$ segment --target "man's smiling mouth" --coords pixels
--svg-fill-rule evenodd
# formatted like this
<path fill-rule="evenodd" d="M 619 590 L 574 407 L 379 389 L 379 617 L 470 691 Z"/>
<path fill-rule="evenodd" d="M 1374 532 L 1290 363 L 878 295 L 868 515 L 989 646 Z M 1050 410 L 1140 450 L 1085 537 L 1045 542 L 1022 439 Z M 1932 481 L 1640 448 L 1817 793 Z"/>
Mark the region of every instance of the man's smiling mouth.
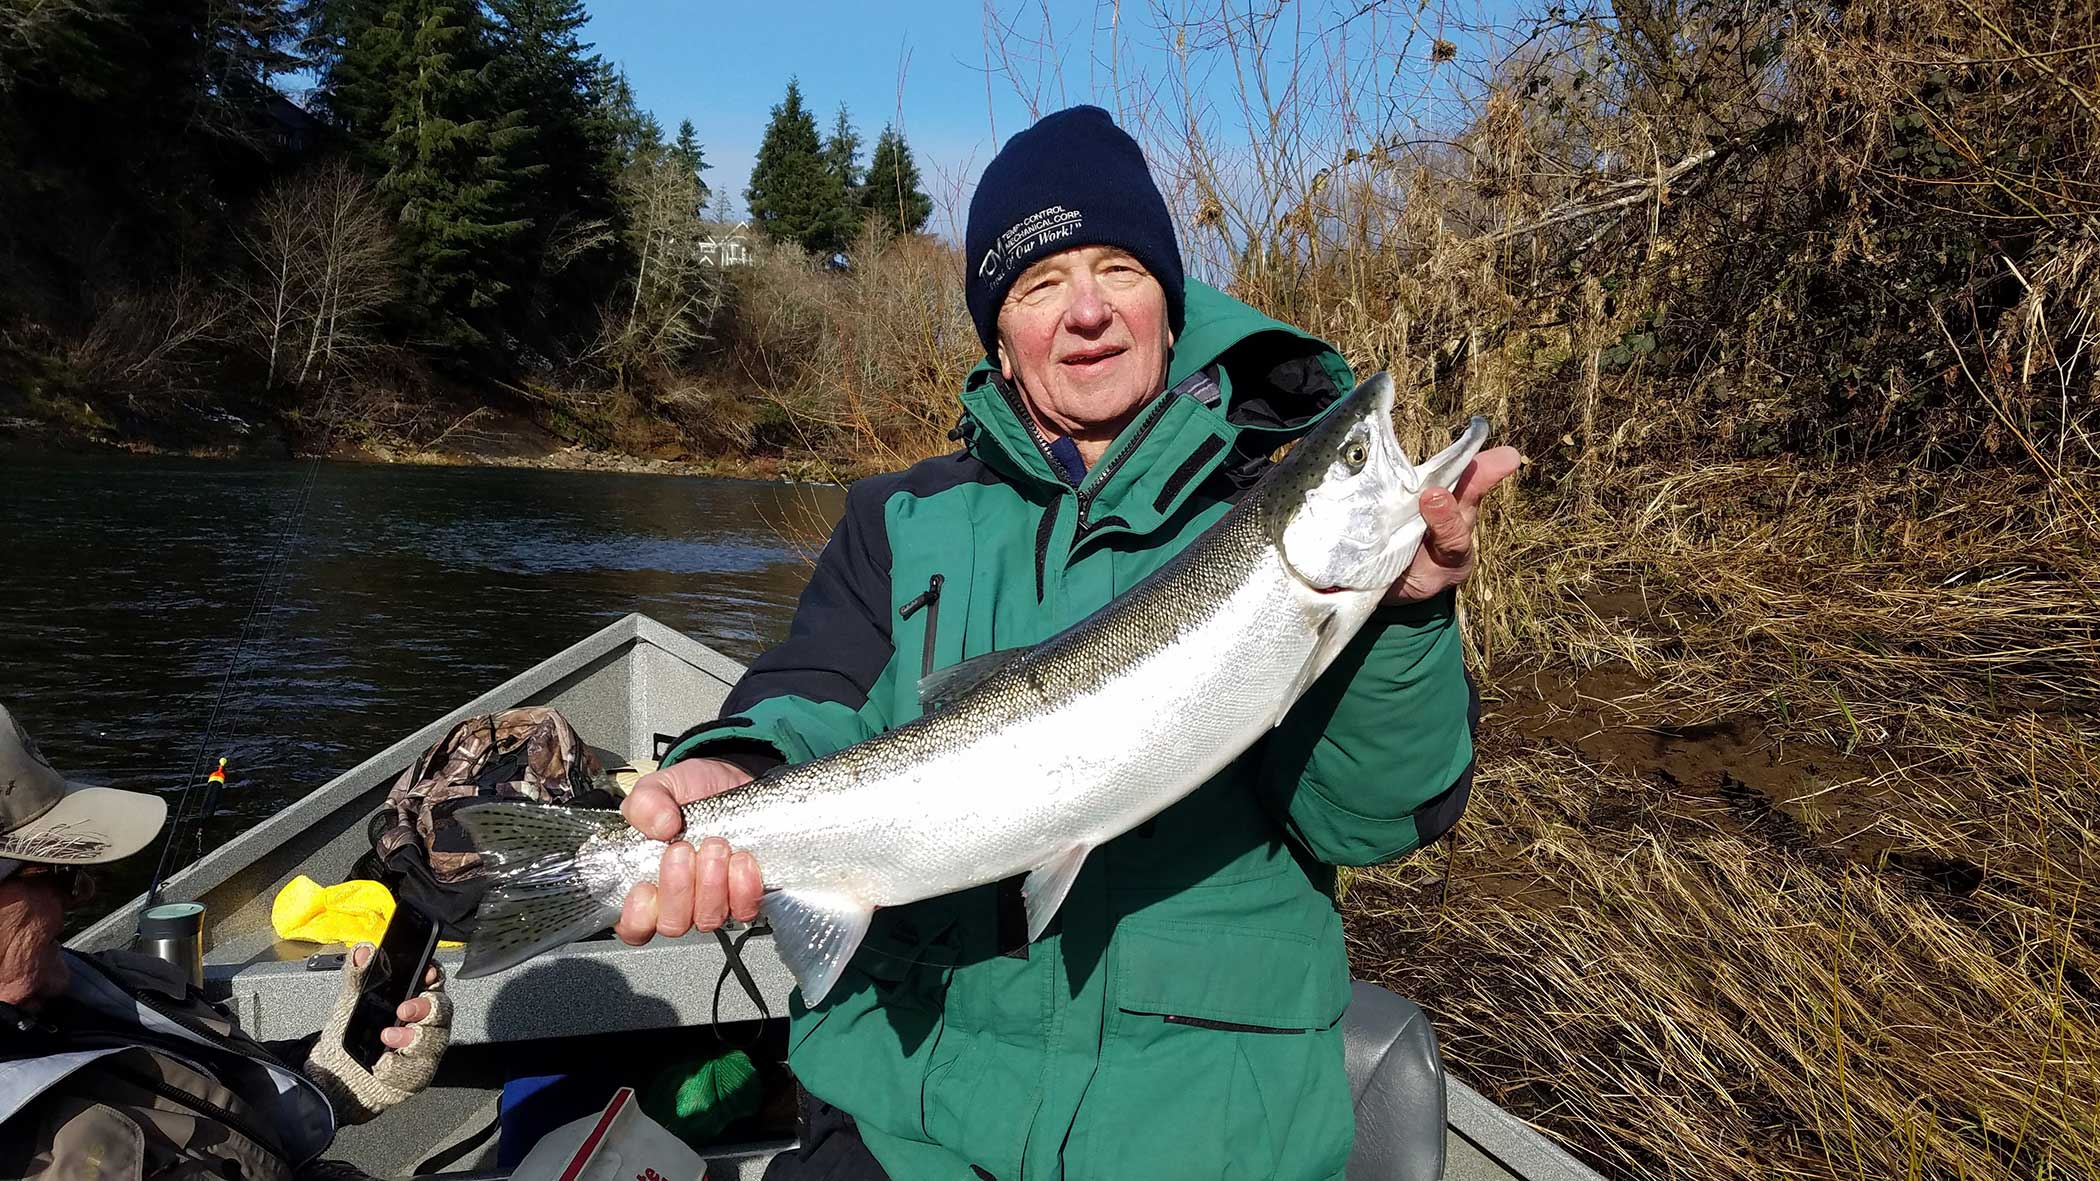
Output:
<path fill-rule="evenodd" d="M 1087 367 L 1113 359 L 1123 354 L 1126 350 L 1122 346 L 1073 354 L 1062 359 L 1061 364 L 1073 367 Z"/>

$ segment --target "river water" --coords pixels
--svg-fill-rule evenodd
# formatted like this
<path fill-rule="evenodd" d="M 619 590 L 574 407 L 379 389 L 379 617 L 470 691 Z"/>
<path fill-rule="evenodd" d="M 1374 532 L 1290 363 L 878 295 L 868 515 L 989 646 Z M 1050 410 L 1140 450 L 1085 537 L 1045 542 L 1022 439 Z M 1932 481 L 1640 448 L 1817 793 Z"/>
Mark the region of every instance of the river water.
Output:
<path fill-rule="evenodd" d="M 28 459 L 16 453 L 0 465 L 0 698 L 72 780 L 165 793 L 172 806 L 195 756 L 228 756 L 231 778 L 214 814 L 182 842 L 180 861 L 237 833 L 421 724 L 632 610 L 643 612 L 743 662 L 783 635 L 816 547 L 844 504 L 840 489 L 712 479 L 511 469 L 233 462 L 108 456 Z M 68 923 L 76 928 L 145 886 L 151 853 L 98 874 L 99 899 Z"/>

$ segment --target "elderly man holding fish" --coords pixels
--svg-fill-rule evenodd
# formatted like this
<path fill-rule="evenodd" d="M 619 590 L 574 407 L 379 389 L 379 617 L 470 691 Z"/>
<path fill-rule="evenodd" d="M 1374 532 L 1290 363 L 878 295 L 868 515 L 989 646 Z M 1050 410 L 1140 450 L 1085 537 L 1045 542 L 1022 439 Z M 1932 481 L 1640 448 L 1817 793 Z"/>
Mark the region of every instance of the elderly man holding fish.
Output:
<path fill-rule="evenodd" d="M 690 729 L 625 803 L 624 817 L 653 842 L 618 854 L 657 879 L 627 891 L 614 928 L 630 944 L 766 914 L 803 988 L 792 1014 L 790 1063 L 811 1098 L 803 1144 L 767 1175 L 830 1178 L 1341 1177 L 1353 1123 L 1338 1028 L 1350 987 L 1332 867 L 1392 860 L 1448 832 L 1471 790 L 1473 698 L 1453 617 L 1453 590 L 1470 572 L 1479 498 L 1518 466 L 1510 447 L 1475 453 L 1485 424 L 1417 472 L 1391 441 L 1391 385 L 1381 376 L 1359 388 L 1333 348 L 1185 276 L 1170 219 L 1136 143 L 1096 107 L 1050 115 L 1006 143 L 978 185 L 967 230 L 967 301 L 988 358 L 965 382 L 957 452 L 854 485 L 784 643 L 756 659 L 716 719 Z M 842 834 L 822 851 L 727 807 L 745 795 Z M 948 845 L 975 850 L 983 873 L 933 868 Z M 876 847 L 844 869 L 853 829 Z M 894 866 L 928 867 L 910 889 L 890 880 Z M 1057 849 L 1032 831 L 1079 825 Z M 822 795 L 826 783 L 879 784 L 857 794 Z M 501 962 L 533 953 L 520 936 Z"/>

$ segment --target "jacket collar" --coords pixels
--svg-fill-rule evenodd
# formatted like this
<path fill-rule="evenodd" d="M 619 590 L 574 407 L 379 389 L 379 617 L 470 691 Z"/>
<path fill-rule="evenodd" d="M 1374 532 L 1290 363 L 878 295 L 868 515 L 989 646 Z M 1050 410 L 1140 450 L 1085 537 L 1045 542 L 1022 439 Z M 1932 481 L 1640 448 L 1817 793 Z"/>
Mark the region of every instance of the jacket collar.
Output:
<path fill-rule="evenodd" d="M 987 360 L 970 373 L 962 395 L 963 419 L 957 428 L 969 451 L 1036 499 L 1076 493 L 1087 509 L 1089 527 L 1147 532 L 1172 515 L 1194 487 L 1226 460 L 1247 428 L 1234 421 L 1235 393 L 1227 352 L 1256 336 L 1272 332 L 1319 346 L 1324 366 L 1339 384 L 1349 381 L 1347 366 L 1331 347 L 1205 284 L 1191 281 L 1186 286 L 1184 327 L 1170 358 L 1167 390 L 1138 413 L 1075 490 L 1061 478 L 1014 390 Z M 1278 444 L 1295 431 L 1277 434 Z"/>

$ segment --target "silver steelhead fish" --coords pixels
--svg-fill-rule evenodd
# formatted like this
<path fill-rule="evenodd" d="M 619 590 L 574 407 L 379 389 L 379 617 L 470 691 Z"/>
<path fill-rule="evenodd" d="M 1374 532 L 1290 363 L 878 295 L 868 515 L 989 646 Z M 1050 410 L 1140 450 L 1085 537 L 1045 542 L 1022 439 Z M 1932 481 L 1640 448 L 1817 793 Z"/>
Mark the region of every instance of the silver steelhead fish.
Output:
<path fill-rule="evenodd" d="M 1487 421 L 1475 417 L 1460 440 L 1419 468 L 1408 462 L 1392 430 L 1393 384 L 1382 372 L 1361 384 L 1223 517 L 1166 564 L 1096 613 L 1033 648 L 985 656 L 937 673 L 922 686 L 926 715 L 889 733 L 682 808 L 688 837 L 718 836 L 754 855 L 766 882 L 760 909 L 809 1006 L 822 1001 L 861 942 L 874 911 L 1023 874 L 1030 940 L 1042 934 L 1090 852 L 1191 793 L 1275 726 L 1356 632 L 1412 558 L 1425 531 L 1417 496 L 1430 483 L 1449 488 L 1487 437 Z M 483 900 L 462 977 L 490 974 L 612 925 L 631 887 L 655 878 L 666 843 L 645 838 L 614 813 L 503 803 L 458 812 L 497 880 Z"/>

